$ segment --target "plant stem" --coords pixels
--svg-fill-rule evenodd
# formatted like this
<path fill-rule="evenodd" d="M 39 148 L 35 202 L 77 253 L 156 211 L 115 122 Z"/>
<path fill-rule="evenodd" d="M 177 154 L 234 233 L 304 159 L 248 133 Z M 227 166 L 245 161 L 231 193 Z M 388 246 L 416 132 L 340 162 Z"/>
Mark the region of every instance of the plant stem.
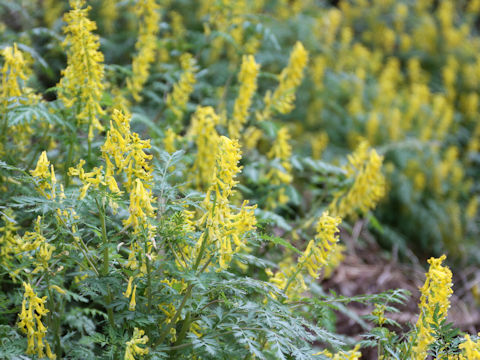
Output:
<path fill-rule="evenodd" d="M 106 218 L 104 201 L 102 199 L 102 205 L 101 207 L 97 199 L 95 199 L 96 203 L 100 216 L 102 232 L 103 250 L 103 261 L 102 274 L 101 272 L 102 277 L 107 277 L 109 270 L 109 256 L 108 239 L 106 229 Z M 114 320 L 113 309 L 111 308 L 112 298 L 112 294 L 109 286 L 107 286 L 106 306 L 109 322 L 111 327 L 115 328 L 115 324 Z"/>

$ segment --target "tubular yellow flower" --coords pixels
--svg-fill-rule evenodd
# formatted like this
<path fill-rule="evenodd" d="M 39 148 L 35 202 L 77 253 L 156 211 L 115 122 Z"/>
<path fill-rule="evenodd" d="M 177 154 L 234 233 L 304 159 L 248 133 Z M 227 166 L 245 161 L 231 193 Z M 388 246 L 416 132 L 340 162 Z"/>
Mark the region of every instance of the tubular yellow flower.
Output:
<path fill-rule="evenodd" d="M 127 227 L 131 226 L 137 231 L 141 226 L 146 225 L 147 217 L 151 218 L 154 216 L 155 208 L 151 205 L 154 200 L 151 191 L 145 189 L 143 184 L 140 179 L 135 179 L 135 185 L 130 192 L 129 218 L 124 221 L 124 226 Z"/>
<path fill-rule="evenodd" d="M 208 230 L 208 237 L 207 241 L 216 243 L 219 251 L 219 264 L 221 269 L 226 269 L 228 266 L 234 253 L 242 249 L 245 240 L 244 238 L 246 233 L 254 228 L 256 224 L 256 220 L 253 212 L 254 207 L 248 205 L 245 200 L 239 212 L 233 213 L 229 204 L 228 199 L 234 192 L 233 188 L 237 183 L 235 177 L 242 169 L 237 165 L 241 158 L 241 153 L 238 142 L 223 136 L 220 138 L 218 152 L 216 156 L 214 174 L 212 184 L 207 192 L 204 202 L 206 212 L 199 223 L 204 225 Z M 211 198 L 213 194 L 213 202 Z"/>
<path fill-rule="evenodd" d="M 99 51 L 100 43 L 98 35 L 92 33 L 97 27 L 95 22 L 88 19 L 89 6 L 85 7 L 85 0 L 69 0 L 72 10 L 64 15 L 64 20 L 67 24 L 64 30 L 66 37 L 65 41 L 63 45 L 68 48 L 67 53 L 67 68 L 62 71 L 62 77 L 58 85 L 59 93 L 59 97 L 67 107 L 77 106 L 81 109 L 77 117 L 78 122 L 88 124 L 88 136 L 90 140 L 93 138 L 93 129 L 100 131 L 104 129 L 100 122 L 98 117 L 104 114 L 104 110 L 101 108 L 100 103 L 104 87 L 103 82 L 104 75 L 103 54 Z"/>
<path fill-rule="evenodd" d="M 374 208 L 378 202 L 382 199 L 385 194 L 386 181 L 384 176 L 381 171 L 383 157 L 378 155 L 374 149 L 368 149 L 368 143 L 364 141 L 358 147 L 353 154 L 348 156 L 349 165 L 345 168 L 348 178 L 353 179 L 353 186 L 345 192 L 341 191 L 334 195 L 334 199 L 330 207 L 333 214 L 343 217 L 355 215 L 357 210 L 363 214 Z"/>
<path fill-rule="evenodd" d="M 333 217 L 329 216 L 328 212 L 324 212 L 320 218 L 317 225 L 317 233 L 315 240 L 311 240 L 303 254 L 298 261 L 297 269 L 304 269 L 305 267 L 311 277 L 315 279 L 319 276 L 321 270 L 327 263 L 328 258 L 333 251 L 335 251 L 336 245 L 338 241 L 338 227 L 341 222 L 340 217 Z"/>
<path fill-rule="evenodd" d="M 273 96 L 269 90 L 265 96 L 265 108 L 263 112 L 257 116 L 259 120 L 270 118 L 272 110 L 282 114 L 286 114 L 292 111 L 294 107 L 295 95 L 295 91 L 300 84 L 303 78 L 303 71 L 308 61 L 308 53 L 300 42 L 297 42 L 294 47 L 290 57 L 288 65 L 284 68 L 279 76 L 279 84 L 273 94 Z"/>
<path fill-rule="evenodd" d="M 143 348 L 138 345 L 145 345 L 149 340 L 148 336 L 146 336 L 144 331 L 137 328 L 135 328 L 132 338 L 126 344 L 124 360 L 136 360 L 135 357 L 139 356 L 141 357 L 149 352 L 148 348 Z"/>
<path fill-rule="evenodd" d="M 315 355 L 323 355 L 334 360 L 360 360 L 362 355 L 360 351 L 360 345 L 356 345 L 352 350 L 345 352 L 346 351 L 341 351 L 337 353 L 333 354 L 331 353 L 327 350 L 314 354 Z"/>
<path fill-rule="evenodd" d="M 466 334 L 465 337 L 465 341 L 459 345 L 459 349 L 463 350 L 462 351 L 461 359 L 464 360 L 475 360 L 480 359 L 480 339 L 475 342 L 471 340 L 470 335 Z"/>
<path fill-rule="evenodd" d="M 4 59 L 4 64 L 2 68 L 2 80 L 1 95 L 4 105 L 8 105 L 8 98 L 20 96 L 22 95 L 22 90 L 21 81 L 26 81 L 27 77 L 26 72 L 27 68 L 27 64 L 21 51 L 19 51 L 16 43 L 14 43 L 13 47 L 7 47 L 0 51 Z"/>
<path fill-rule="evenodd" d="M 118 173 L 124 172 L 126 176 L 125 186 L 128 191 L 132 190 L 134 183 L 137 178 L 142 180 L 147 188 L 151 187 L 149 184 L 152 180 L 152 168 L 148 161 L 152 159 L 152 155 L 147 155 L 144 150 L 150 148 L 150 140 L 141 140 L 138 134 L 130 131 L 130 117 L 115 109 L 112 116 L 113 121 L 110 122 L 110 129 L 108 130 L 105 142 L 101 149 L 103 157 L 107 164 L 107 170 L 112 169 L 111 173 L 108 174 L 113 176 L 113 171 L 112 166 L 115 165 Z"/>
<path fill-rule="evenodd" d="M 212 178 L 212 170 L 215 166 L 215 149 L 217 149 L 220 139 L 215 127 L 218 123 L 220 119 L 212 107 L 201 107 L 199 106 L 193 116 L 191 126 L 187 135 L 189 137 L 194 137 L 197 149 L 197 153 L 190 176 L 198 190 L 204 190 L 211 184 Z"/>
<path fill-rule="evenodd" d="M 431 333 L 431 325 L 433 321 L 434 314 L 437 310 L 438 320 L 441 321 L 446 318 L 450 304 L 449 299 L 453 292 L 452 287 L 452 274 L 449 268 L 442 266 L 442 262 L 447 258 L 444 254 L 439 258 L 431 258 L 427 261 L 430 265 L 428 273 L 426 275 L 426 280 L 421 290 L 421 297 L 419 307 L 420 312 L 417 324 L 417 334 L 416 343 L 412 352 L 417 360 L 423 360 L 426 358 L 428 347 L 435 340 Z"/>
<path fill-rule="evenodd" d="M 221 135 L 218 145 L 218 150 L 215 157 L 213 176 L 203 203 L 204 213 L 198 221 L 192 221 L 191 213 L 186 212 L 187 222 L 187 230 L 193 227 L 204 230 L 194 250 L 187 246 L 183 249 L 184 254 L 190 254 L 189 259 L 195 261 L 203 244 L 208 247 L 212 245 L 217 249 L 219 269 L 227 269 L 234 254 L 245 247 L 245 234 L 254 229 L 256 224 L 256 219 L 253 212 L 255 207 L 246 205 L 248 201 L 244 201 L 239 211 L 234 212 L 229 203 L 229 197 L 234 194 L 234 187 L 237 183 L 235 177 L 242 169 L 237 165 L 241 158 L 241 153 L 237 140 L 231 140 Z"/>
<path fill-rule="evenodd" d="M 137 52 L 132 61 L 132 77 L 127 80 L 127 86 L 136 102 L 141 100 L 140 93 L 149 76 L 149 70 L 151 65 L 155 58 L 156 44 L 160 21 L 159 6 L 155 0 L 139 0 L 136 5 L 135 10 L 137 15 L 141 22 L 138 39 L 135 45 Z"/>
<path fill-rule="evenodd" d="M 4 225 L 0 227 L 0 254 L 1 264 L 7 266 L 7 262 L 16 252 L 17 247 L 19 246 L 18 241 L 18 237 L 16 237 L 16 231 L 20 228 L 17 224 L 15 219 L 15 215 L 12 209 L 6 208 L 8 209 L 3 210 L 3 215 L 0 217 Z"/>
<path fill-rule="evenodd" d="M 164 138 L 164 147 L 166 151 L 170 154 L 174 153 L 176 149 L 175 144 L 175 140 L 180 137 L 170 128 L 169 128 L 165 131 Z"/>
<path fill-rule="evenodd" d="M 38 160 L 36 166 L 35 170 L 30 170 L 31 175 L 38 180 L 37 187 L 41 194 L 48 199 L 54 199 L 56 196 L 55 192 L 56 184 L 56 178 L 53 165 L 51 165 L 47 157 L 46 151 L 43 151 Z M 48 189 L 51 190 L 49 195 L 44 191 Z M 48 170 L 50 165 L 50 171 Z"/>
<path fill-rule="evenodd" d="M 136 291 L 137 285 L 134 285 L 134 286 L 131 297 L 129 305 L 129 309 L 130 311 L 134 311 L 136 306 Z"/>
<path fill-rule="evenodd" d="M 39 358 L 43 358 L 45 356 L 44 349 L 44 341 L 47 346 L 47 356 L 51 359 L 55 359 L 55 355 L 51 353 L 48 343 L 45 339 L 47 328 L 41 323 L 41 318 L 49 312 L 49 310 L 45 309 L 44 304 L 46 301 L 46 296 L 42 298 L 37 297 L 30 284 L 23 282 L 23 285 L 25 290 L 22 305 L 22 309 L 19 315 L 19 320 L 18 327 L 27 335 L 28 341 L 26 354 L 31 355 L 37 354 Z"/>
<path fill-rule="evenodd" d="M 77 167 L 73 168 L 73 167 L 69 168 L 68 175 L 71 176 L 77 176 L 83 184 L 82 188 L 79 195 L 79 200 L 83 199 L 86 195 L 87 191 L 92 184 L 94 188 L 98 188 L 100 184 L 105 185 L 103 180 L 104 176 L 102 171 L 103 167 L 96 167 L 90 172 L 84 172 L 83 165 L 85 164 L 85 160 L 81 159 Z"/>
<path fill-rule="evenodd" d="M 290 162 L 290 158 L 292 153 L 292 149 L 289 143 L 290 135 L 287 128 L 283 126 L 277 133 L 277 138 L 271 149 L 267 155 L 269 159 L 280 162 L 276 167 L 272 167 L 266 176 L 272 185 L 276 185 L 289 184 L 293 181 L 293 177 L 291 173 L 292 170 L 292 166 Z M 285 189 L 281 187 L 275 195 L 275 198 L 270 199 L 270 206 L 274 207 L 277 204 L 284 204 L 288 202 L 288 198 L 285 194 Z"/>
<path fill-rule="evenodd" d="M 246 123 L 248 116 L 248 111 L 251 105 L 253 95 L 254 95 L 257 89 L 257 78 L 260 66 L 260 65 L 256 63 L 253 55 L 243 56 L 241 68 L 238 77 L 240 84 L 239 94 L 234 104 L 232 119 L 228 125 L 229 136 L 233 139 L 238 139 L 245 123 Z"/>
<path fill-rule="evenodd" d="M 190 53 L 185 53 L 180 58 L 181 67 L 183 71 L 178 82 L 174 84 L 172 92 L 167 95 L 166 104 L 168 108 L 172 111 L 176 118 L 176 119 L 181 120 L 190 96 L 194 89 L 194 86 L 196 82 L 195 75 L 197 68 L 195 60 Z"/>

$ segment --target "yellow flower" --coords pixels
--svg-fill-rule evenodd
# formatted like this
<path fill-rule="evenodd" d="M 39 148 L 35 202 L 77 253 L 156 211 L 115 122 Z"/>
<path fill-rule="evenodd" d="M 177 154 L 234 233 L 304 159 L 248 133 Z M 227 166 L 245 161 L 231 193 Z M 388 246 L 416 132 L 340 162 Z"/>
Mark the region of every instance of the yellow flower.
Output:
<path fill-rule="evenodd" d="M 59 97 L 64 103 L 66 107 L 78 106 L 81 110 L 76 117 L 79 123 L 84 123 L 88 124 L 88 135 L 89 139 L 93 139 L 93 129 L 100 131 L 104 129 L 100 122 L 98 117 L 104 114 L 104 110 L 100 107 L 100 101 L 102 97 L 104 87 L 103 82 L 104 73 L 103 54 L 99 51 L 100 43 L 98 35 L 92 33 L 97 27 L 94 21 L 88 19 L 88 13 L 91 7 L 84 8 L 85 4 L 85 0 L 70 0 L 70 5 L 73 9 L 64 15 L 64 20 L 67 24 L 64 30 L 66 37 L 65 41 L 63 45 L 70 47 L 67 51 L 67 68 L 62 71 L 62 77 L 58 85 Z"/>
<path fill-rule="evenodd" d="M 480 359 L 480 339 L 475 342 L 471 340 L 470 335 L 466 334 L 465 337 L 465 341 L 459 345 L 459 349 L 463 350 L 462 351 L 462 360 L 476 360 Z"/>
<path fill-rule="evenodd" d="M 289 143 L 290 135 L 287 128 L 283 126 L 277 133 L 277 137 L 275 142 L 270 150 L 267 154 L 268 158 L 274 161 L 280 162 L 270 169 L 266 176 L 269 181 L 272 185 L 276 185 L 289 184 L 293 181 L 293 177 L 291 173 L 292 167 L 290 160 L 292 152 L 292 149 Z M 269 207 L 274 207 L 278 204 L 284 204 L 288 202 L 288 198 L 285 194 L 285 188 L 280 188 L 273 195 L 273 197 L 269 197 Z"/>
<path fill-rule="evenodd" d="M 216 150 L 218 147 L 219 141 L 219 136 L 215 128 L 220 119 L 212 107 L 201 107 L 199 106 L 194 114 L 193 114 L 191 126 L 186 137 L 194 137 L 197 148 L 197 153 L 190 177 L 193 181 L 195 186 L 200 190 L 204 190 L 211 184 L 212 178 L 212 170 L 215 166 Z"/>
<path fill-rule="evenodd" d="M 83 184 L 82 188 L 79 195 L 79 200 L 83 199 L 86 195 L 88 188 L 93 185 L 96 188 L 98 188 L 100 184 L 105 185 L 104 180 L 103 182 L 104 177 L 102 171 L 103 167 L 96 167 L 90 172 L 84 172 L 83 165 L 85 164 L 85 160 L 81 159 L 77 167 L 73 168 L 73 167 L 69 168 L 68 175 L 71 176 L 77 176 Z"/>
<path fill-rule="evenodd" d="M 357 211 L 363 214 L 374 208 L 378 202 L 382 199 L 385 194 L 386 181 L 384 176 L 381 171 L 383 159 L 374 149 L 368 149 L 368 142 L 362 141 L 353 154 L 348 156 L 349 165 L 345 168 L 348 178 L 353 179 L 353 185 L 346 192 L 340 191 L 334 195 L 334 199 L 330 207 L 331 211 L 336 215 L 343 217 L 355 215 Z"/>
<path fill-rule="evenodd" d="M 160 19 L 160 15 L 158 11 L 160 7 L 155 0 L 139 0 L 135 6 L 135 12 L 141 22 L 138 39 L 135 45 L 137 52 L 132 61 L 132 77 L 127 79 L 127 86 L 131 94 L 136 101 L 141 101 L 140 93 L 149 76 L 149 69 L 155 58 L 155 54 L 157 38 L 157 34 L 159 30 Z"/>
<path fill-rule="evenodd" d="M 423 360 L 426 358 L 428 347 L 435 340 L 431 333 L 431 325 L 436 311 L 439 322 L 446 318 L 450 304 L 449 299 L 453 292 L 452 287 L 452 274 L 449 268 L 441 265 L 447 256 L 443 255 L 439 258 L 431 258 L 427 261 L 430 265 L 428 273 L 426 275 L 426 281 L 421 289 L 421 297 L 419 307 L 420 312 L 417 324 L 417 332 L 416 343 L 413 349 L 413 353 L 416 360 Z"/>
<path fill-rule="evenodd" d="M 129 305 L 129 309 L 130 311 L 134 311 L 136 306 L 136 291 L 137 285 L 134 285 L 134 286 L 131 297 Z"/>
<path fill-rule="evenodd" d="M 51 165 L 47 157 L 46 151 L 43 151 L 38 160 L 36 166 L 34 170 L 30 170 L 31 175 L 37 180 L 38 180 L 37 187 L 41 194 L 48 199 L 54 199 L 56 196 L 55 192 L 56 188 L 56 178 L 53 165 Z M 48 189 L 52 190 L 49 195 L 44 191 Z M 50 165 L 50 170 L 48 169 Z"/>
<path fill-rule="evenodd" d="M 228 125 L 228 129 L 230 138 L 235 139 L 239 138 L 242 129 L 248 118 L 248 111 L 251 105 L 253 95 L 254 95 L 257 89 L 257 78 L 260 66 L 260 65 L 256 63 L 253 55 L 243 56 L 242 63 L 238 77 L 240 84 L 239 94 L 234 104 L 232 119 Z"/>
<path fill-rule="evenodd" d="M 130 193 L 129 218 L 123 221 L 124 226 L 127 227 L 132 226 L 136 232 L 139 230 L 141 226 L 146 225 L 147 218 L 152 218 L 156 209 L 152 205 L 154 200 L 152 194 L 150 190 L 146 190 L 141 180 L 136 178 L 133 188 Z"/>
<path fill-rule="evenodd" d="M 146 333 L 142 330 L 137 329 L 139 328 L 134 328 L 134 332 L 132 338 L 126 344 L 124 360 L 136 360 L 135 357 L 138 356 L 142 357 L 144 355 L 148 354 L 149 351 L 148 348 L 143 348 L 138 345 L 145 345 L 149 340 L 148 336 L 144 335 Z"/>
<path fill-rule="evenodd" d="M 301 42 L 297 42 L 294 47 L 290 57 L 288 65 L 284 68 L 279 76 L 279 84 L 273 94 L 269 90 L 265 97 L 265 108 L 263 112 L 257 116 L 260 121 L 268 118 L 271 116 L 271 111 L 273 110 L 281 114 L 286 114 L 292 111 L 294 107 L 295 95 L 295 91 L 300 84 L 303 78 L 303 72 L 308 60 L 308 53 L 303 46 Z"/>
<path fill-rule="evenodd" d="M 195 60 L 190 53 L 185 53 L 180 58 L 181 67 L 183 71 L 178 82 L 174 84 L 172 92 L 167 95 L 166 104 L 169 109 L 173 112 L 177 120 L 181 120 L 187 105 L 190 94 L 193 92 L 195 83 L 196 83 L 195 74 L 197 68 Z"/>
<path fill-rule="evenodd" d="M 200 219 L 192 223 L 190 214 L 186 213 L 188 223 L 187 228 L 195 227 L 204 230 L 194 250 L 188 246 L 183 247 L 183 254 L 194 255 L 189 257 L 195 262 L 204 241 L 207 247 L 214 245 L 218 252 L 218 261 L 220 270 L 228 268 L 234 254 L 245 247 L 246 233 L 254 229 L 256 224 L 256 219 L 253 212 L 255 206 L 248 206 L 245 200 L 238 212 L 233 211 L 229 203 L 229 199 L 234 193 L 234 187 L 237 183 L 235 177 L 242 169 L 237 165 L 241 158 L 241 153 L 237 140 L 231 140 L 222 135 L 218 141 L 218 150 L 215 155 L 215 159 L 211 184 L 207 191 L 203 204 L 204 212 Z"/>
<path fill-rule="evenodd" d="M 27 69 L 27 63 L 21 51 L 19 51 L 16 43 L 14 43 L 13 47 L 7 47 L 1 50 L 1 54 L 4 58 L 4 63 L 2 69 L 2 80 L 1 95 L 4 105 L 8 105 L 8 98 L 21 96 L 22 92 L 21 81 L 26 81 L 27 77 L 26 73 Z"/>
<path fill-rule="evenodd" d="M 335 251 L 336 245 L 338 241 L 338 227 L 341 222 L 340 217 L 333 217 L 329 216 L 328 212 L 324 212 L 320 218 L 317 225 L 317 234 L 315 240 L 311 240 L 303 254 L 298 261 L 297 267 L 299 270 L 305 268 L 311 277 L 315 279 L 318 277 L 321 270 L 328 262 L 328 258 L 333 251 Z"/>
<path fill-rule="evenodd" d="M 45 338 L 47 329 L 41 322 L 41 318 L 49 312 L 44 306 L 47 296 L 41 298 L 37 297 L 30 284 L 23 282 L 23 285 L 25 290 L 23 299 L 21 312 L 19 315 L 20 322 L 19 320 L 18 326 L 27 336 L 27 349 L 26 354 L 31 355 L 37 354 L 39 358 L 43 358 L 45 356 L 44 349 L 44 340 L 46 345 L 47 356 L 51 359 L 55 359 L 57 357 L 51 353 L 49 345 Z"/>
<path fill-rule="evenodd" d="M 358 360 L 360 359 L 362 355 L 360 351 L 360 345 L 356 345 L 353 350 L 347 351 L 341 351 L 337 353 L 333 354 L 326 350 L 320 352 L 313 355 L 321 355 L 325 356 L 334 360 Z"/>
<path fill-rule="evenodd" d="M 176 149 L 175 145 L 175 141 L 179 136 L 170 128 L 168 128 L 165 133 L 164 140 L 164 147 L 166 151 L 170 154 L 174 153 Z"/>
<path fill-rule="evenodd" d="M 107 166 L 106 172 L 107 182 L 110 188 L 114 192 L 118 192 L 115 179 L 113 177 L 114 172 L 113 165 L 117 168 L 117 173 L 124 173 L 126 177 L 124 184 L 128 192 L 131 191 L 137 178 L 141 180 L 148 189 L 152 180 L 152 175 L 153 167 L 147 162 L 152 159 L 152 155 L 145 154 L 145 150 L 151 148 L 150 140 L 141 140 L 138 134 L 130 131 L 130 117 L 115 109 L 112 115 L 113 122 L 110 120 L 110 128 L 107 132 L 105 143 L 101 146 L 102 155 L 106 162 Z"/>

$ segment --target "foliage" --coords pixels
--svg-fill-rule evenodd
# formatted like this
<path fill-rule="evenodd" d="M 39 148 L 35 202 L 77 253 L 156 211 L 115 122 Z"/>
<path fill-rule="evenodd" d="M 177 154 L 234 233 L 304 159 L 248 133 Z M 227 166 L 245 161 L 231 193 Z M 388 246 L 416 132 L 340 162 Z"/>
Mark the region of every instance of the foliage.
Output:
<path fill-rule="evenodd" d="M 368 219 L 381 240 L 413 247 L 421 258 L 449 251 L 456 261 L 479 253 L 472 240 L 478 232 L 478 174 L 480 127 L 478 123 L 479 45 L 475 26 L 480 10 L 479 2 L 342 1 L 336 6 L 316 1 L 300 1 L 72 0 L 68 2 L 3 1 L 0 5 L 1 62 L 0 117 L 0 357 L 7 359 L 59 358 L 80 359 L 359 359 L 362 347 L 374 346 L 382 359 L 478 357 L 479 339 L 463 334 L 446 322 L 452 275 L 443 258 L 432 258 L 421 300 L 417 325 L 398 333 L 393 330 L 397 324 L 384 314 L 396 312 L 409 295 L 401 290 L 351 297 L 325 292 L 319 282 L 340 264 L 345 249 L 339 234 L 359 218 Z M 346 314 L 366 330 L 363 342 L 335 333 L 334 312 Z M 371 308 L 373 314 L 361 319 L 348 308 L 352 301 Z"/>

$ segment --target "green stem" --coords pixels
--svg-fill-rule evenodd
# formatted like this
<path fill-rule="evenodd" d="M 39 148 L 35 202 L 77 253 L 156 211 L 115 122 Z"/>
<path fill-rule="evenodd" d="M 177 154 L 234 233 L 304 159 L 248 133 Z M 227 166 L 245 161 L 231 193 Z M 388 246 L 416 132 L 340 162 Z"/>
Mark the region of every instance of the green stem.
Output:
<path fill-rule="evenodd" d="M 147 293 L 147 312 L 150 313 L 151 306 L 152 302 L 152 292 L 151 287 L 152 289 L 151 276 L 151 265 L 149 256 L 146 251 L 146 257 L 147 277 L 147 284 L 148 288 Z"/>
<path fill-rule="evenodd" d="M 66 161 L 65 165 L 64 174 L 64 180 L 65 188 L 69 187 L 70 177 L 68 176 L 68 172 L 72 161 L 73 153 L 73 142 L 70 138 L 69 145 L 69 147 Z"/>
<path fill-rule="evenodd" d="M 170 331 L 170 330 L 175 324 L 178 317 L 179 317 L 182 310 L 190 296 L 194 285 L 190 284 L 187 289 L 183 299 L 173 318 L 170 321 L 164 330 L 161 334 L 159 340 L 153 345 L 156 346 L 162 344 L 166 337 Z"/>
<path fill-rule="evenodd" d="M 54 335 L 54 351 L 58 360 L 61 360 L 62 352 L 60 340 L 60 325 L 58 317 L 59 316 L 55 317 L 55 305 L 53 300 L 53 296 L 50 287 L 50 275 L 47 268 L 46 276 L 47 288 L 49 305 L 50 309 L 49 316 L 49 322 L 53 329 Z"/>
<path fill-rule="evenodd" d="M 105 207 L 103 202 L 101 207 L 97 199 L 95 199 L 98 211 L 99 211 L 101 223 L 102 232 L 103 250 L 103 261 L 102 274 L 101 272 L 102 277 L 108 276 L 109 268 L 109 255 L 108 240 L 106 228 L 106 220 Z M 107 286 L 106 306 L 107 310 L 108 318 L 110 325 L 115 328 L 113 309 L 111 308 L 112 300 L 112 294 L 109 286 Z"/>

